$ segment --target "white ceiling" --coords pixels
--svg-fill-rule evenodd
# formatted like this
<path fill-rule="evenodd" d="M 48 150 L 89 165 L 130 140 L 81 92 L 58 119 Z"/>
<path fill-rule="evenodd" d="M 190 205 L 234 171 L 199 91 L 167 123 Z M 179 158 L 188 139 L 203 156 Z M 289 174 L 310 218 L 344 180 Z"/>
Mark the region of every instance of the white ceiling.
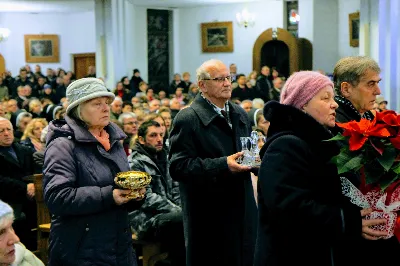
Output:
<path fill-rule="evenodd" d="M 94 0 L 0 0 L 0 12 L 31 12 L 35 13 L 46 12 L 59 12 L 63 13 L 68 12 L 79 12 L 93 10 L 94 8 Z M 127 0 L 139 6 L 158 7 L 168 8 L 183 7 L 189 7 L 224 4 L 266 1 L 288 1 L 286 0 Z"/>
<path fill-rule="evenodd" d="M 40 13 L 44 12 L 61 13 L 70 13 L 87 11 L 94 10 L 94 0 L 29 0 L 0 0 L 0 12 L 17 12 Z"/>
<path fill-rule="evenodd" d="M 224 4 L 239 3 L 248 2 L 269 1 L 280 1 L 278 0 L 133 0 L 133 3 L 137 5 L 144 6 L 166 7 L 192 7 L 196 6 L 215 5 Z"/>

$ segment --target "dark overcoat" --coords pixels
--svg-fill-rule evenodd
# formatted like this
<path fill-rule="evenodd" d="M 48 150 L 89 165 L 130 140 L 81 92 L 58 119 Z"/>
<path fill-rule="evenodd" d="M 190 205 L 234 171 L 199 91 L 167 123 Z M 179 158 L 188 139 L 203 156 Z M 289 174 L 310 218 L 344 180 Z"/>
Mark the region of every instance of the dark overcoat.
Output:
<path fill-rule="evenodd" d="M 190 107 L 181 110 L 175 118 L 170 138 L 170 157 L 171 161 L 170 170 L 171 177 L 180 182 L 181 199 L 184 215 L 185 238 L 187 251 L 187 266 L 202 265 L 235 266 L 252 265 L 255 239 L 256 221 L 256 207 L 251 180 L 250 173 L 232 174 L 228 168 L 227 157 L 241 150 L 240 137 L 250 136 L 250 128 L 247 115 L 239 106 L 229 103 L 230 109 L 230 118 L 232 122 L 232 130 L 224 118 L 217 113 L 199 94 Z"/>
<path fill-rule="evenodd" d="M 394 236 L 389 239 L 384 240 L 372 241 L 366 240 L 360 237 L 356 242 L 350 242 L 344 243 L 343 248 L 351 250 L 356 246 L 366 254 L 381 254 L 385 253 L 390 254 L 400 254 L 400 245 L 398 239 Z M 359 121 L 363 118 L 371 120 L 375 117 L 372 112 L 368 111 L 361 116 L 351 102 L 340 96 L 336 96 L 335 99 L 339 106 L 336 112 L 336 122 L 341 123 L 346 123 L 352 121 Z M 400 265 L 397 256 L 362 256 L 358 262 L 360 265 L 367 266 L 383 265 L 388 266 L 395 266 Z M 353 182 L 356 186 L 360 185 L 361 174 L 348 174 L 347 178 Z M 337 128 L 336 132 L 342 132 L 341 128 Z"/>
<path fill-rule="evenodd" d="M 324 141 L 333 136 L 329 131 L 310 116 L 294 107 L 284 105 L 271 101 L 264 107 L 264 116 L 270 121 L 267 142 L 262 149 L 263 156 L 258 178 L 258 207 L 259 213 L 258 230 L 255 257 L 255 266 L 288 266 L 297 265 L 320 266 L 361 265 L 359 264 L 346 264 L 347 256 L 360 257 L 357 253 L 347 254 L 341 248 L 341 244 L 349 240 L 358 238 L 361 234 L 361 216 L 359 208 L 351 203 L 342 195 L 340 179 L 335 165 L 331 163 L 331 158 L 339 152 L 337 143 Z"/>

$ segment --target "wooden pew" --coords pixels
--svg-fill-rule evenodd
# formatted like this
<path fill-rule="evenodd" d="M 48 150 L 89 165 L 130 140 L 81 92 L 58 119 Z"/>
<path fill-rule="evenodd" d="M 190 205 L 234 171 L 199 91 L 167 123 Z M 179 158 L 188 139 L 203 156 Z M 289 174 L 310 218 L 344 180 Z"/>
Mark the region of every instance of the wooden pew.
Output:
<path fill-rule="evenodd" d="M 134 246 L 139 247 L 141 248 L 141 252 L 142 256 L 138 257 L 139 261 L 142 260 L 142 266 L 155 266 L 156 263 L 160 261 L 164 260 L 168 257 L 168 253 L 166 252 L 161 252 L 161 248 L 160 243 L 146 241 L 138 240 L 136 234 L 132 234 L 132 239 Z"/>
<path fill-rule="evenodd" d="M 37 206 L 37 222 L 38 226 L 37 231 L 37 239 L 38 255 L 45 265 L 47 265 L 48 257 L 48 238 L 50 230 L 51 217 L 48 209 L 44 202 L 43 191 L 42 179 L 43 175 L 41 174 L 35 174 L 34 176 L 35 194 L 35 198 Z"/>

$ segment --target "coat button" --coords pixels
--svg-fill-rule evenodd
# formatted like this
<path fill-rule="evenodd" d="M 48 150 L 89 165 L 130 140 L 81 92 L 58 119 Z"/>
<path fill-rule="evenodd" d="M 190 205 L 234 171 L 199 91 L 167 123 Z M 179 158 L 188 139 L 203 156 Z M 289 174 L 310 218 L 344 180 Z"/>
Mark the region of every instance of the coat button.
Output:
<path fill-rule="evenodd" d="M 69 137 L 67 138 L 71 140 L 73 138 L 71 136 L 67 136 Z"/>

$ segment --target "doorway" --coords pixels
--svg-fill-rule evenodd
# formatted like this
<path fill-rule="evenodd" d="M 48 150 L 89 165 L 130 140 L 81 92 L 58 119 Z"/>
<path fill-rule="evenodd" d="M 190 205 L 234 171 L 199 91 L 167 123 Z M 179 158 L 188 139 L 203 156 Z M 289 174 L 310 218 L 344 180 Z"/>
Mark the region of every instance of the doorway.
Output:
<path fill-rule="evenodd" d="M 4 73 L 6 70 L 5 64 L 5 60 L 3 56 L 0 54 L 0 74 Z"/>
<path fill-rule="evenodd" d="M 287 72 L 289 75 L 299 70 L 299 49 L 298 45 L 297 40 L 291 33 L 284 29 L 278 28 L 275 29 L 269 28 L 260 35 L 257 39 L 254 45 L 253 52 L 253 69 L 259 73 L 261 68 L 262 62 L 262 53 L 264 45 L 269 42 L 274 41 L 278 41 L 283 42 L 286 46 L 288 50 L 288 59 L 287 59 L 289 67 L 289 71 Z"/>
<path fill-rule="evenodd" d="M 88 70 L 89 66 L 96 66 L 95 57 L 95 53 L 85 53 L 83 54 L 73 54 L 73 59 L 74 71 L 77 79 L 83 78 L 87 76 L 88 74 Z"/>
<path fill-rule="evenodd" d="M 290 74 L 289 63 L 289 49 L 287 45 L 283 41 L 277 40 L 273 40 L 266 42 L 263 46 L 261 50 L 261 63 L 260 67 L 267 65 L 271 68 L 276 68 L 279 74 L 287 78 Z"/>

